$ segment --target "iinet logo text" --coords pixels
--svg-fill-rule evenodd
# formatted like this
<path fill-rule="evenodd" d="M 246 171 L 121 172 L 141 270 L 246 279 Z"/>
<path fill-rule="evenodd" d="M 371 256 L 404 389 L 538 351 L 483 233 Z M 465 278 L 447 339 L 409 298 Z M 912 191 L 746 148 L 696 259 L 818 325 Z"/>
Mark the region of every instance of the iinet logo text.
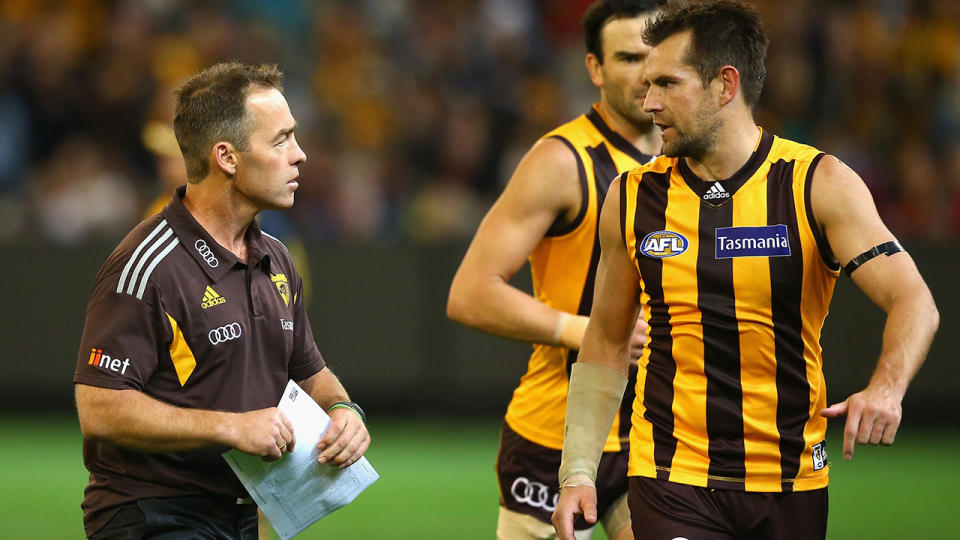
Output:
<path fill-rule="evenodd" d="M 122 361 L 118 358 L 111 358 L 109 355 L 103 354 L 102 349 L 93 348 L 91 352 L 90 358 L 87 364 L 99 366 L 98 367 L 122 374 L 124 374 L 130 362 L 129 357 Z"/>

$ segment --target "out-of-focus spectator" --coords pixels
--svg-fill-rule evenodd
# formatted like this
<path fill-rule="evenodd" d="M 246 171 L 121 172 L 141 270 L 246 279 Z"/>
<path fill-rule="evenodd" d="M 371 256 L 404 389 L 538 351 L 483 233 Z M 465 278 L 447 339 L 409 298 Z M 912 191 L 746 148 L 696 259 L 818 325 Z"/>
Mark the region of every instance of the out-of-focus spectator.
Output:
<path fill-rule="evenodd" d="M 80 0 L 73 2 L 0 0 L 0 240 L 20 237 L 32 217 L 41 216 L 33 194 L 50 191 L 60 194 L 86 190 L 49 180 L 52 171 L 71 169 L 63 145 L 95 140 L 95 154 L 109 153 L 120 165 L 108 167 L 123 199 L 154 198 L 164 165 L 140 135 L 144 124 L 171 122 L 169 91 L 188 74 L 219 60 L 279 63 L 286 73 L 286 92 L 300 122 L 298 133 L 308 156 L 291 221 L 277 225 L 299 230 L 304 238 L 334 241 L 398 241 L 435 242 L 468 238 L 524 151 L 543 131 L 589 106 L 592 87 L 584 74 L 577 16 L 590 0 L 461 0 L 446 2 L 427 0 L 253 0 L 202 2 L 175 0 Z M 902 240 L 960 241 L 957 150 L 960 145 L 960 3 L 955 0 L 796 0 L 789 2 L 756 0 L 772 38 L 767 82 L 756 114 L 762 126 L 784 136 L 831 149 L 862 176 L 873 193 L 882 215 Z M 52 212 L 39 232 L 63 242 L 90 235 L 113 235 L 111 227 L 92 227 L 73 238 L 74 218 Z"/>

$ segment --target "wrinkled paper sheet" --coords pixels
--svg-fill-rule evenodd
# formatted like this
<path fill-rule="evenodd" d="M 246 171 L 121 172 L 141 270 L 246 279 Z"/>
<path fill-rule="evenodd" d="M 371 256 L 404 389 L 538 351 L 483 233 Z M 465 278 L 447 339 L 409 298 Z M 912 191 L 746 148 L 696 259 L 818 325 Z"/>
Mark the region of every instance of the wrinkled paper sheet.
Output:
<path fill-rule="evenodd" d="M 350 503 L 359 494 L 380 477 L 364 456 L 346 469 L 318 463 L 319 451 L 316 446 L 329 425 L 330 419 L 324 410 L 301 388 L 291 379 L 285 390 L 278 407 L 294 426 L 296 444 L 294 452 L 284 453 L 280 461 L 264 462 L 262 458 L 233 449 L 222 455 L 282 539 L 287 540 L 335 510 Z"/>

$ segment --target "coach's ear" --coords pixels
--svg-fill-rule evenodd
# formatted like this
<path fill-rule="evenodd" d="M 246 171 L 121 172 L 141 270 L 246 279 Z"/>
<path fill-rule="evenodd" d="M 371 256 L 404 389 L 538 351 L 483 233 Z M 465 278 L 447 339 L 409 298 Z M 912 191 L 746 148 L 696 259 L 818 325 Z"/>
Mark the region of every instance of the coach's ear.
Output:
<path fill-rule="evenodd" d="M 236 174 L 239 158 L 237 150 L 231 142 L 223 141 L 219 141 L 212 147 L 212 157 L 215 165 L 219 169 L 228 177 L 232 178 Z"/>

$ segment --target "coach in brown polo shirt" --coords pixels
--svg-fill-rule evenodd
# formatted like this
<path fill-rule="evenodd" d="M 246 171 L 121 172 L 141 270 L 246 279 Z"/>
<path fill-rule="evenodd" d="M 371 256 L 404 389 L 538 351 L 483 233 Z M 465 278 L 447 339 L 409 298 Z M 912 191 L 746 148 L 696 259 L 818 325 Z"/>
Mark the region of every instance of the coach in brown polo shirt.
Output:
<path fill-rule="evenodd" d="M 201 537 L 257 538 L 257 509 L 220 454 L 231 447 L 275 461 L 296 445 L 291 424 L 275 406 L 288 379 L 295 380 L 331 413 L 331 428 L 319 444 L 321 464 L 346 467 L 361 457 L 370 443 L 362 413 L 324 362 L 315 343 L 303 302 L 302 282 L 284 245 L 260 230 L 254 218 L 261 210 L 291 207 L 298 184 L 298 165 L 306 159 L 294 136 L 295 121 L 281 92 L 282 74 L 274 67 L 234 64 L 214 65 L 186 82 L 177 94 L 175 132 L 186 162 L 189 184 L 179 189 L 162 212 L 140 223 L 117 247 L 100 270 L 90 299 L 74 380 L 83 441 L 83 458 L 91 477 L 82 504 L 86 534 L 94 538 L 168 538 Z"/>

